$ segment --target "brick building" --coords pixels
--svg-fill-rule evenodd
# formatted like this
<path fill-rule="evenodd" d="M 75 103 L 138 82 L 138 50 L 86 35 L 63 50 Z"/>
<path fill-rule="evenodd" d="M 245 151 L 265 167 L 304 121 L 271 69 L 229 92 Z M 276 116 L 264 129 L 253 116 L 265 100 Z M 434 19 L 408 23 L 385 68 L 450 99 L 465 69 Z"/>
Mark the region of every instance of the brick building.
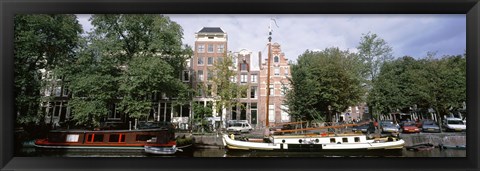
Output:
<path fill-rule="evenodd" d="M 273 43 L 271 47 L 271 54 L 270 77 L 270 84 L 269 91 L 270 89 L 269 106 L 269 123 L 273 124 L 274 123 L 290 122 L 290 117 L 287 111 L 288 107 L 284 103 L 284 99 L 287 91 L 290 87 L 290 83 L 288 79 L 290 76 L 290 66 L 287 59 L 281 49 L 279 43 Z M 261 114 L 259 118 L 259 123 L 263 123 L 264 127 L 266 118 L 265 116 L 267 108 L 266 100 L 267 92 L 266 86 L 267 88 L 268 55 L 264 61 L 260 65 L 260 98 L 259 113 Z M 259 53 L 259 58 L 262 58 Z"/>

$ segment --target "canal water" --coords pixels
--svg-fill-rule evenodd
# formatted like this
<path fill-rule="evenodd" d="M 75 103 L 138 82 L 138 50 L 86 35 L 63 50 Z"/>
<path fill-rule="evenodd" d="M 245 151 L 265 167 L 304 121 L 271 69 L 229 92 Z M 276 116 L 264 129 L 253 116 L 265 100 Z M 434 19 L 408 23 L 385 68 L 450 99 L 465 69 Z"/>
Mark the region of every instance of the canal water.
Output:
<path fill-rule="evenodd" d="M 174 155 L 153 155 L 147 154 L 141 151 L 128 151 L 110 150 L 106 151 L 92 150 L 71 150 L 49 149 L 50 150 L 42 149 L 37 149 L 33 147 L 28 147 L 18 150 L 15 154 L 16 157 L 466 157 L 466 150 L 448 149 L 441 150 L 437 148 L 427 151 L 411 151 L 404 149 L 391 151 L 391 150 L 359 152 L 343 152 L 345 151 L 337 152 L 281 152 L 259 151 L 230 151 L 223 149 L 198 149 L 188 152 L 178 152 Z"/>

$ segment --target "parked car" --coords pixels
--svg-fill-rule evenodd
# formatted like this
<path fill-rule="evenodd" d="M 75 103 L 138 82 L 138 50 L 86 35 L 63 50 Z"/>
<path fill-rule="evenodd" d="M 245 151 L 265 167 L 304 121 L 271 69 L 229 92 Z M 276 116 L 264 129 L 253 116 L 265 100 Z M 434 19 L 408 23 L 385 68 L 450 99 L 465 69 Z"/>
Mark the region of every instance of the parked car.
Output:
<path fill-rule="evenodd" d="M 253 129 L 249 123 L 241 122 L 237 122 L 235 123 L 231 126 L 227 128 L 227 132 L 230 133 L 238 134 L 243 133 L 248 133 L 253 130 Z"/>
<path fill-rule="evenodd" d="M 227 127 L 231 127 L 232 126 L 236 123 L 248 123 L 248 121 L 246 120 L 228 120 L 227 123 Z"/>
<path fill-rule="evenodd" d="M 382 133 L 394 133 L 399 132 L 399 129 L 400 127 L 392 122 L 382 122 L 381 120 L 381 129 Z"/>
<path fill-rule="evenodd" d="M 368 124 L 363 124 L 365 125 L 354 126 L 352 129 L 353 132 L 356 132 L 369 133 L 369 129 L 367 129 L 371 126 Z"/>
<path fill-rule="evenodd" d="M 443 120 L 443 126 L 446 130 L 447 131 L 464 131 L 466 130 L 466 126 L 463 120 L 458 118 L 447 118 Z"/>
<path fill-rule="evenodd" d="M 417 127 L 415 122 L 403 122 L 401 129 L 403 133 L 419 133 L 420 131 L 421 130 Z"/>
<path fill-rule="evenodd" d="M 441 132 L 440 127 L 434 122 L 436 121 L 430 120 L 422 120 L 419 125 L 423 132 L 437 132 L 437 133 Z"/>

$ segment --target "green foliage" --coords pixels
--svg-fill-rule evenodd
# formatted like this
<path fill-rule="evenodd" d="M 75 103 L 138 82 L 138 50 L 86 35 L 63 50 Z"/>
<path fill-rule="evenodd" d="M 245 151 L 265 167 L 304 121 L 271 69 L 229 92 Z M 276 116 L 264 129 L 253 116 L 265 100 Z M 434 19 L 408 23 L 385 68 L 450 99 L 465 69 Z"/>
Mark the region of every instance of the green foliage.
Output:
<path fill-rule="evenodd" d="M 190 48 L 182 45 L 181 39 L 183 34 L 180 26 L 167 17 L 160 15 L 128 15 L 109 14 L 105 15 L 93 15 L 91 19 L 94 30 L 90 32 L 75 64 L 70 67 L 72 90 L 78 95 L 72 103 L 79 106 L 88 103 L 98 108 L 98 112 L 93 112 L 87 109 L 73 109 L 76 120 L 78 124 L 88 123 L 90 118 L 102 118 L 107 116 L 109 104 L 118 103 L 121 109 L 123 109 L 128 118 L 147 118 L 153 105 L 151 95 L 155 93 L 160 96 L 163 92 L 170 98 L 174 97 L 178 98 L 178 104 L 182 104 L 189 100 L 190 91 L 188 86 L 181 82 L 180 76 L 185 66 L 185 60 L 191 56 L 192 52 Z"/>
<path fill-rule="evenodd" d="M 248 87 L 247 86 L 232 82 L 231 78 L 238 75 L 234 70 L 230 69 L 233 65 L 233 61 L 231 56 L 229 56 L 225 53 L 223 59 L 215 62 L 213 68 L 209 72 L 213 73 L 212 81 L 213 85 L 212 91 L 214 92 L 214 97 L 216 105 L 216 110 L 220 112 L 223 108 L 230 109 L 234 106 L 241 106 L 241 103 L 236 99 L 241 96 L 242 92 L 246 91 Z M 223 116 L 221 116 L 223 122 Z"/>
<path fill-rule="evenodd" d="M 462 103 L 466 101 L 466 60 L 465 56 L 458 55 L 456 56 L 445 56 L 440 59 L 436 59 L 430 56 L 428 58 L 417 60 L 411 57 L 405 57 L 386 63 L 382 69 L 373 87 L 368 99 L 369 104 L 373 105 L 373 111 L 378 114 L 387 114 L 398 110 L 408 112 L 410 107 L 416 105 L 421 109 L 426 110 L 432 107 L 440 115 L 448 114 L 452 110 L 462 107 Z"/>
<path fill-rule="evenodd" d="M 377 34 L 368 33 L 363 35 L 360 42 L 358 47 L 359 55 L 362 60 L 362 62 L 366 65 L 365 70 L 362 71 L 362 75 L 369 80 L 373 81 L 375 79 L 383 64 L 385 62 L 389 61 L 393 59 L 392 54 L 392 49 L 386 41 L 376 35 Z"/>
<path fill-rule="evenodd" d="M 341 112 L 350 106 L 359 103 L 364 92 L 362 85 L 363 81 L 359 71 L 363 66 L 359 58 L 353 53 L 346 51 L 342 51 L 337 48 L 329 48 L 319 52 L 307 51 L 298 58 L 298 63 L 291 66 L 292 72 L 292 76 L 290 80 L 292 84 L 292 88 L 287 94 L 286 101 L 289 107 L 291 116 L 298 119 L 307 120 L 322 120 L 332 112 Z"/>
<path fill-rule="evenodd" d="M 77 20 L 75 15 L 63 15 L 65 14 L 45 15 L 36 14 L 34 15 L 19 14 L 14 16 L 14 54 L 15 110 L 17 114 L 17 123 L 21 124 L 38 123 L 42 120 L 43 116 L 38 113 L 41 98 L 40 91 L 46 88 L 47 84 L 42 83 L 40 69 L 45 69 L 50 71 L 57 70 L 62 67 L 69 64 L 73 59 L 79 39 L 79 34 L 83 31 Z"/>

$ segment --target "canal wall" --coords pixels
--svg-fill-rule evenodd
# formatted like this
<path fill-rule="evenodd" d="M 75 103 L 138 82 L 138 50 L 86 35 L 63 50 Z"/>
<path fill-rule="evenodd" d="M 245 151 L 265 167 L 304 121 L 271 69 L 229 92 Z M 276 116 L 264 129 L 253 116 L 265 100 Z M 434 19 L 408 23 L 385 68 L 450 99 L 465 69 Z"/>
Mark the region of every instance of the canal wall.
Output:
<path fill-rule="evenodd" d="M 405 146 L 409 146 L 418 144 L 429 143 L 434 145 L 437 146 L 440 144 L 447 145 L 451 145 L 455 146 L 460 145 L 466 145 L 466 134 L 462 133 L 430 133 L 428 134 L 422 133 L 418 134 L 401 134 L 400 136 L 405 142 Z"/>
<path fill-rule="evenodd" d="M 196 148 L 200 148 L 213 149 L 211 148 L 217 149 L 222 148 L 224 147 L 221 136 L 215 133 L 204 134 L 200 134 L 182 133 L 177 133 L 177 136 L 184 136 L 182 135 L 189 136 L 193 136 L 195 141 L 195 146 Z"/>

